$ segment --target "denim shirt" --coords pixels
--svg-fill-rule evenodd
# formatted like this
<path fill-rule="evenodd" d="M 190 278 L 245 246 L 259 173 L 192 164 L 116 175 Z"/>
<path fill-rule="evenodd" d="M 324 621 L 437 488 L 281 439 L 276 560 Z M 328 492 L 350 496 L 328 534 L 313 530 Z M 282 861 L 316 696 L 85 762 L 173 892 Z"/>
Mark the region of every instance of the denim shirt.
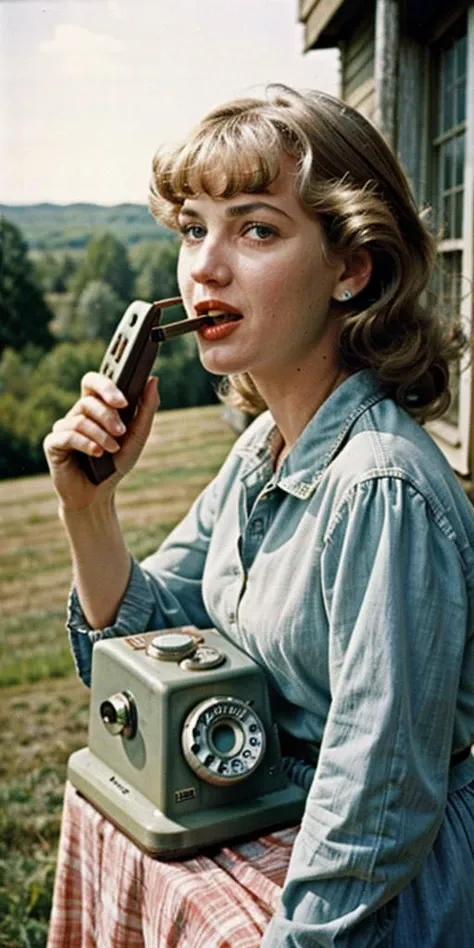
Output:
<path fill-rule="evenodd" d="M 317 750 L 317 763 L 279 907 L 262 941 L 264 948 L 302 948 L 310 945 L 373 946 L 383 944 L 393 918 L 393 897 L 416 875 L 440 828 L 448 791 L 451 753 L 466 747 L 474 740 L 474 512 L 450 467 L 428 434 L 379 388 L 370 370 L 351 375 L 321 406 L 275 474 L 271 449 L 276 427 L 268 412 L 260 416 L 237 441 L 220 471 L 158 551 L 139 565 L 133 561 L 128 587 L 113 626 L 99 631 L 88 628 L 75 592 L 71 593 L 68 626 L 78 672 L 89 683 L 92 645 L 96 639 L 191 623 L 203 628 L 215 626 L 257 660 L 267 670 L 276 721 L 283 730 Z"/>

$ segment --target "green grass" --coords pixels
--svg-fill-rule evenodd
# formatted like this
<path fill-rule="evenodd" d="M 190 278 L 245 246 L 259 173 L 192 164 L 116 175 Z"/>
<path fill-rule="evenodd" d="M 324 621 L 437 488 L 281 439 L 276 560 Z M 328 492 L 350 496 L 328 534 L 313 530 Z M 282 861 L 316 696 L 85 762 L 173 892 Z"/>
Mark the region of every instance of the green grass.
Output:
<path fill-rule="evenodd" d="M 66 537 L 57 517 L 57 503 L 47 476 L 0 482 L 0 514 L 2 527 L 0 549 L 0 607 L 4 647 L 0 664 L 0 686 L 9 686 L 72 674 L 73 670 L 64 628 L 67 596 L 70 582 L 69 553 Z M 152 434 L 139 464 L 121 486 L 118 493 L 118 503 L 127 543 L 132 554 L 140 559 L 154 551 L 184 514 L 195 496 L 213 477 L 235 437 L 222 419 L 219 405 L 158 414 Z"/>
<path fill-rule="evenodd" d="M 50 911 L 67 760 L 72 752 L 87 743 L 89 692 L 75 676 L 65 630 L 66 603 L 70 581 L 69 555 L 66 537 L 57 518 L 56 500 L 47 476 L 0 482 L 0 602 L 2 651 L 0 665 L 0 928 L 0 948 L 45 948 Z M 215 474 L 235 437 L 222 419 L 219 405 L 158 414 L 147 447 L 135 470 L 119 490 L 118 505 L 128 547 L 139 560 L 154 551 L 187 510 L 191 502 Z"/>

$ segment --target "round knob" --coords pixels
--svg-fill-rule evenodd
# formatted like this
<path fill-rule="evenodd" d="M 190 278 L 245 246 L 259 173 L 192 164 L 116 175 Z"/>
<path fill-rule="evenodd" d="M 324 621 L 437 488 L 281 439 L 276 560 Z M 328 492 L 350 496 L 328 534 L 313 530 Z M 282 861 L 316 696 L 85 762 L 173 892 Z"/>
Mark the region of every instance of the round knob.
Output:
<path fill-rule="evenodd" d="M 116 736 L 121 734 L 128 739 L 134 737 L 137 727 L 137 714 L 135 702 L 133 697 L 129 692 L 125 691 L 111 696 L 100 704 L 99 713 L 105 727 L 110 734 Z"/>
<path fill-rule="evenodd" d="M 226 661 L 226 657 L 224 653 L 214 647 L 205 645 L 197 647 L 193 655 L 181 661 L 180 666 L 184 671 L 204 671 L 213 669 L 220 666 Z"/>
<path fill-rule="evenodd" d="M 196 650 L 197 644 L 194 638 L 186 632 L 169 632 L 165 631 L 157 634 L 148 647 L 147 652 L 148 656 L 161 660 L 168 661 L 179 661 L 193 654 Z"/>

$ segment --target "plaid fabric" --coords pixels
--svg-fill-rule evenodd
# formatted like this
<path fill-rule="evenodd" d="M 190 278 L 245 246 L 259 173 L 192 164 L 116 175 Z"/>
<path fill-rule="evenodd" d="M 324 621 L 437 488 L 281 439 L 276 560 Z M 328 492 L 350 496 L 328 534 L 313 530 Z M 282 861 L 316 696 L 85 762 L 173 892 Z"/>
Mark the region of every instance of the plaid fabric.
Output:
<path fill-rule="evenodd" d="M 144 854 L 67 784 L 53 905 L 47 948 L 256 948 L 276 907 L 287 870 L 297 828 L 284 829 L 259 839 L 222 849 L 211 857 L 203 855 L 177 863 L 162 863 Z"/>

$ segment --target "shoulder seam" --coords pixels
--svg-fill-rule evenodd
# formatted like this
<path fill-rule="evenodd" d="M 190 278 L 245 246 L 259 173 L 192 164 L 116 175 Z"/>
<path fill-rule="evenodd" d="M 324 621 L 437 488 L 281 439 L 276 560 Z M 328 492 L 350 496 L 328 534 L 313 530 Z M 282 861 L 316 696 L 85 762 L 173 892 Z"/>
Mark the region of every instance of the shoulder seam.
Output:
<path fill-rule="evenodd" d="M 434 522 L 445 535 L 447 539 L 456 544 L 459 550 L 456 533 L 441 507 L 434 496 L 429 496 L 414 479 L 404 470 L 395 466 L 384 466 L 369 470 L 358 476 L 346 489 L 337 509 L 332 517 L 324 538 L 323 545 L 325 546 L 331 543 L 333 532 L 343 518 L 345 511 L 358 488 L 362 488 L 376 481 L 394 479 L 404 482 L 407 486 L 412 488 L 424 501 L 432 514 Z M 461 549 L 460 554 L 463 560 Z"/>

